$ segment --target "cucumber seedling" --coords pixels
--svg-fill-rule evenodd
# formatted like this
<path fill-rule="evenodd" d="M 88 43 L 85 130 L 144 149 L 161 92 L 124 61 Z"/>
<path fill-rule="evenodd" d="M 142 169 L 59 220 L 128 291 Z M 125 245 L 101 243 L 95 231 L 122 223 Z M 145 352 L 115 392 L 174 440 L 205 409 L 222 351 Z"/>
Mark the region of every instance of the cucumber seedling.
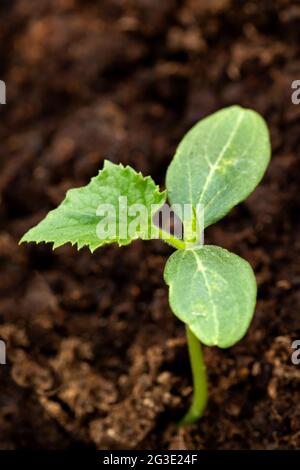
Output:
<path fill-rule="evenodd" d="M 205 228 L 218 221 L 253 191 L 262 178 L 270 159 L 270 144 L 268 130 L 263 118 L 253 110 L 233 106 L 221 110 L 198 122 L 183 138 L 167 171 L 166 190 L 161 192 L 150 176 L 144 177 L 131 168 L 105 161 L 103 169 L 85 187 L 69 190 L 64 201 L 43 220 L 24 235 L 20 242 L 53 242 L 53 249 L 69 242 L 78 247 L 88 246 L 92 252 L 99 247 L 109 243 L 117 243 L 121 246 L 126 245 L 138 238 L 144 239 L 161 238 L 176 249 L 166 263 L 164 277 L 169 289 L 169 303 L 174 314 L 185 323 L 194 387 L 192 403 L 181 423 L 191 423 L 202 417 L 207 401 L 207 380 L 201 345 L 229 348 L 245 335 L 253 316 L 256 300 L 256 282 L 254 274 L 248 262 L 236 255 L 220 247 L 201 244 L 201 238 L 197 229 L 198 207 L 202 208 L 202 223 Z M 167 197 L 171 206 L 183 223 L 184 235 L 180 238 L 155 225 L 153 220 L 155 212 L 165 204 Z M 187 205 L 191 210 L 185 211 Z"/>

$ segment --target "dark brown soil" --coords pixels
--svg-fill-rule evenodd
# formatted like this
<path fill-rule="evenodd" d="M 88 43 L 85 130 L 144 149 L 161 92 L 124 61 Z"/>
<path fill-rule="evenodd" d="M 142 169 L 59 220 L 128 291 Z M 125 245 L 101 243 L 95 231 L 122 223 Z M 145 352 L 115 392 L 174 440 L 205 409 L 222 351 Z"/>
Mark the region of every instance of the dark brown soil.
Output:
<path fill-rule="evenodd" d="M 300 448 L 300 366 L 291 365 L 291 341 L 300 337 L 300 241 L 299 237 L 300 181 L 300 107 L 291 103 L 291 81 L 300 78 L 300 7 L 298 1 L 158 0 L 2 0 L 0 8 L 0 78 L 6 81 L 8 104 L 0 106 L 1 124 L 0 309 L 1 313 L 0 336 L 8 343 L 8 364 L 0 367 L 0 449 L 32 448 L 53 449 L 87 448 L 114 449 L 283 449 Z M 52 253 L 51 246 L 17 246 L 21 235 L 61 201 L 67 188 L 86 184 L 102 165 L 104 158 L 124 163 L 153 176 L 161 186 L 178 140 L 193 123 L 214 110 L 235 103 L 254 108 L 265 116 L 272 132 L 273 158 L 264 181 L 248 200 L 233 211 L 226 219 L 207 230 L 206 241 L 228 248 L 246 258 L 254 267 L 260 289 L 255 318 L 247 337 L 231 350 L 205 349 L 210 385 L 210 402 L 204 418 L 196 425 L 180 429 L 174 425 L 188 406 L 191 394 L 191 380 L 183 326 L 170 312 L 162 272 L 170 249 L 159 241 L 134 243 L 126 248 L 108 247 L 91 255 L 86 249 L 78 253 L 68 245 Z"/>

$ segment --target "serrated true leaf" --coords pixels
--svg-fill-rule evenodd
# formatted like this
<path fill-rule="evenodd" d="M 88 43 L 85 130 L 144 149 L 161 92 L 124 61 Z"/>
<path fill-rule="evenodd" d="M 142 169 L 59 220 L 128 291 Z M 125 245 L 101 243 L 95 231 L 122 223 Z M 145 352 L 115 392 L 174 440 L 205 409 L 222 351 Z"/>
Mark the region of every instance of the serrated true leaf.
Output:
<path fill-rule="evenodd" d="M 181 250 L 172 254 L 166 265 L 164 274 L 165 280 L 169 287 L 169 301 L 174 314 L 182 321 L 187 324 L 200 341 L 209 346 L 218 346 L 222 348 L 230 347 L 242 338 L 247 330 L 253 315 L 256 301 L 256 283 L 254 274 L 248 262 L 220 247 L 207 245 L 194 249 Z"/>
<path fill-rule="evenodd" d="M 154 205 L 161 206 L 165 202 L 166 196 L 165 192 L 160 192 L 150 176 L 144 177 L 128 166 L 117 165 L 105 160 L 104 167 L 96 177 L 92 178 L 89 184 L 83 187 L 69 190 L 63 202 L 55 209 L 48 213 L 45 219 L 26 233 L 20 242 L 53 242 L 53 249 L 69 242 L 77 245 L 79 249 L 87 245 L 92 252 L 97 248 L 106 244 L 115 242 L 121 245 L 125 245 L 138 238 L 147 239 L 151 238 L 152 217 L 153 213 L 152 209 Z M 97 227 L 101 218 L 98 211 L 100 205 L 109 205 L 115 208 L 116 218 L 116 234 L 107 238 L 99 238 Z M 142 227 L 139 226 L 137 231 L 129 235 L 127 231 L 124 237 L 119 235 L 124 232 L 123 228 L 130 226 L 136 215 L 129 216 L 124 219 L 125 210 L 119 207 L 120 196 L 127 198 L 127 208 L 132 207 L 139 204 L 147 209 L 147 216 Z M 120 227 L 120 220 L 124 226 Z M 119 217 L 121 210 L 124 213 Z"/>
<path fill-rule="evenodd" d="M 255 188 L 264 174 L 270 158 L 270 146 L 268 130 L 262 117 L 254 111 L 237 106 L 233 106 L 219 111 L 197 123 L 185 136 L 179 145 L 173 160 L 168 169 L 166 183 L 170 204 L 192 204 L 195 208 L 197 204 L 202 204 L 204 211 L 204 223 L 206 227 L 216 222 L 229 212 L 232 208 L 247 197 Z"/>

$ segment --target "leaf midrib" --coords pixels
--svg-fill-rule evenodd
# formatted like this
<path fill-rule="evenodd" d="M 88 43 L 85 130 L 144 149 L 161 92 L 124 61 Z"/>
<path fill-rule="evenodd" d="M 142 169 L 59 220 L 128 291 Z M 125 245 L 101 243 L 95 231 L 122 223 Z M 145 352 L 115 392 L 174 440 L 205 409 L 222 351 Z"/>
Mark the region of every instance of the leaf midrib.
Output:
<path fill-rule="evenodd" d="M 232 130 L 231 134 L 230 134 L 226 143 L 220 153 L 220 154 L 214 164 L 211 165 L 210 168 L 208 175 L 200 195 L 198 201 L 200 203 L 202 202 L 205 195 L 208 189 L 210 183 L 215 172 L 219 165 L 220 161 L 221 161 L 236 135 L 240 125 L 243 119 L 245 114 L 243 112 L 239 112 L 239 114 L 237 120 L 233 129 Z"/>
<path fill-rule="evenodd" d="M 215 335 L 214 344 L 218 344 L 219 334 L 219 324 L 217 316 L 216 307 L 216 305 L 213 299 L 213 295 L 211 289 L 210 284 L 205 274 L 206 270 L 201 260 L 195 251 L 196 250 L 191 250 L 195 258 L 198 271 L 202 274 L 207 291 L 209 295 L 210 302 L 212 306 L 212 316 L 214 321 L 215 329 Z"/>

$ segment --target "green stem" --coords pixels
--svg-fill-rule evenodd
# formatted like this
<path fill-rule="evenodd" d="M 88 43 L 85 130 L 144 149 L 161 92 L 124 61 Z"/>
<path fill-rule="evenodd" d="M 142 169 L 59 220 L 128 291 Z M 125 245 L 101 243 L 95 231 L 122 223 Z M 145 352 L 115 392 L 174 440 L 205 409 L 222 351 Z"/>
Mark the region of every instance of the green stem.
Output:
<path fill-rule="evenodd" d="M 179 239 L 174 237 L 174 236 L 160 228 L 159 229 L 159 237 L 172 246 L 177 249 L 185 249 L 186 245 L 185 242 Z"/>
<path fill-rule="evenodd" d="M 190 424 L 202 417 L 207 403 L 208 397 L 206 371 L 201 344 L 194 334 L 192 332 L 188 326 L 186 328 L 187 340 L 192 372 L 194 389 L 192 403 L 187 413 L 179 424 Z"/>

